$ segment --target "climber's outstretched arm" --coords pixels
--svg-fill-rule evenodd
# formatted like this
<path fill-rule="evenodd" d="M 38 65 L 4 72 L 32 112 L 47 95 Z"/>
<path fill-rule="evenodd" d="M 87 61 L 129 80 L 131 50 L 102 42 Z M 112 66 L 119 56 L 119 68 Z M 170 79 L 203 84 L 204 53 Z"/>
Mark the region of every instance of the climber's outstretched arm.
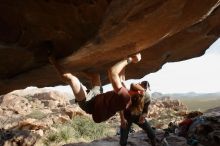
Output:
<path fill-rule="evenodd" d="M 138 53 L 134 55 L 130 57 L 129 57 L 126 59 L 124 59 L 120 61 L 114 65 L 108 70 L 108 74 L 110 82 L 111 82 L 113 87 L 116 92 L 120 89 L 123 85 L 121 81 L 120 74 L 124 70 L 125 66 L 126 66 L 130 63 L 136 63 L 140 61 L 141 59 L 141 55 L 142 54 Z"/>

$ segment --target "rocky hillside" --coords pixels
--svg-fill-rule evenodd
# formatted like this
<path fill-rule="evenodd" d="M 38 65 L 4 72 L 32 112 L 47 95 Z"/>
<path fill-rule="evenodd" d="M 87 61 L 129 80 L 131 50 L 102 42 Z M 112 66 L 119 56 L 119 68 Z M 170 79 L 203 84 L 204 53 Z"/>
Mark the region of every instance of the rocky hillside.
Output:
<path fill-rule="evenodd" d="M 0 145 L 7 146 L 41 146 L 45 145 L 52 146 L 57 146 L 61 145 L 70 146 L 118 146 L 119 136 L 116 135 L 119 127 L 119 115 L 117 114 L 107 121 L 100 124 L 93 123 L 91 116 L 82 111 L 76 104 L 73 104 L 73 99 L 70 95 L 53 90 L 33 88 L 23 90 L 19 90 L 12 92 L 0 97 Z M 158 140 L 158 144 L 162 144 L 165 132 L 163 129 L 167 129 L 170 122 L 178 122 L 182 121 L 187 112 L 187 107 L 177 100 L 164 99 L 162 100 L 156 99 L 151 102 L 149 114 L 147 119 L 156 129 L 156 133 Z M 149 145 L 147 136 L 141 129 L 134 125 L 134 132 L 130 134 L 128 146 L 134 146 Z M 184 138 L 171 133 L 166 139 L 170 146 L 187 146 L 187 140 Z M 207 111 L 208 117 L 214 116 L 214 118 L 218 112 L 217 108 L 215 112 Z"/>
<path fill-rule="evenodd" d="M 219 92 L 213 93 L 196 93 L 192 92 L 188 93 L 184 93 L 168 94 L 164 94 L 157 92 L 156 92 L 152 94 L 153 98 L 158 99 L 163 99 L 165 98 L 173 100 L 179 100 L 186 105 L 187 105 L 189 111 L 194 111 L 198 110 L 203 112 L 207 110 L 212 108 L 217 107 L 220 105 L 220 94 Z"/>

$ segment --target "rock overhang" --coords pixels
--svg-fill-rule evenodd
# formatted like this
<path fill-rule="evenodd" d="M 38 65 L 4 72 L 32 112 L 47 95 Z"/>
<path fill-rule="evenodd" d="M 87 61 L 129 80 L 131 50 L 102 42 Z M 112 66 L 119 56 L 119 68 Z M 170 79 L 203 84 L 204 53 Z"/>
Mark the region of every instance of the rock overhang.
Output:
<path fill-rule="evenodd" d="M 219 0 L 205 0 L 201 1 L 197 0 L 192 1 L 188 0 L 182 0 L 178 1 L 170 0 L 149 0 L 145 1 L 141 0 L 63 0 L 39 0 L 9 1 L 1 0 L 0 6 L 0 10 L 3 15 L 0 16 L 0 65 L 0 75 L 1 79 L 0 84 L 0 93 L 3 94 L 12 90 L 22 88 L 29 86 L 37 86 L 39 87 L 63 84 L 48 61 L 48 50 L 52 50 L 53 54 L 66 69 L 72 72 L 76 72 L 85 84 L 87 83 L 85 79 L 81 77 L 80 71 L 100 72 L 102 76 L 102 80 L 104 84 L 108 82 L 106 71 L 112 64 L 121 59 L 137 52 L 142 52 L 142 61 L 137 64 L 128 66 L 126 73 L 127 78 L 140 78 L 149 73 L 157 71 L 164 63 L 188 59 L 202 55 L 205 51 L 215 40 L 219 38 L 220 30 L 220 15 Z"/>

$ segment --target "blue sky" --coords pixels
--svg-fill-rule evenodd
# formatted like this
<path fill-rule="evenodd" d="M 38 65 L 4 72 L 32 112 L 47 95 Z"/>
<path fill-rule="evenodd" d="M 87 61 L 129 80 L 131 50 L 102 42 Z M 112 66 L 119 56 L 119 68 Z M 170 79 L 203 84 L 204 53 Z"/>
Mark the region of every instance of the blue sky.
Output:
<path fill-rule="evenodd" d="M 210 46 L 210 47 L 203 56 L 183 61 L 179 62 L 169 63 L 164 64 L 162 68 L 158 71 L 154 73 L 149 74 L 143 78 L 139 80 L 128 80 L 125 84 L 129 87 L 130 82 L 139 82 L 143 80 L 148 80 L 150 83 L 152 92 L 171 93 L 185 93 L 189 92 L 204 93 L 209 93 L 220 92 L 220 38 L 214 44 Z M 69 86 L 60 86 L 55 88 L 56 89 L 72 93 Z M 104 91 L 111 90 L 111 85 L 106 85 L 108 86 L 104 86 Z"/>

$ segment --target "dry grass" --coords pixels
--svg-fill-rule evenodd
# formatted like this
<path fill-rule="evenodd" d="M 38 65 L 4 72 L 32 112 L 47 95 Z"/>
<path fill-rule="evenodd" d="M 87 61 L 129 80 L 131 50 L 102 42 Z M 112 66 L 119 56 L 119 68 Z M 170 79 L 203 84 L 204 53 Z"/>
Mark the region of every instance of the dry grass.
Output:
<path fill-rule="evenodd" d="M 54 129 L 55 127 L 56 131 L 50 131 L 47 133 L 45 138 L 43 142 L 45 145 L 49 146 L 60 143 L 64 144 L 78 142 L 79 138 L 82 142 L 82 140 L 86 141 L 90 141 L 103 138 L 107 136 L 113 135 L 112 132 L 109 131 L 109 125 L 102 123 L 98 124 L 93 122 L 93 120 L 85 116 L 77 116 L 72 119 L 71 122 L 64 124 L 54 125 Z"/>

